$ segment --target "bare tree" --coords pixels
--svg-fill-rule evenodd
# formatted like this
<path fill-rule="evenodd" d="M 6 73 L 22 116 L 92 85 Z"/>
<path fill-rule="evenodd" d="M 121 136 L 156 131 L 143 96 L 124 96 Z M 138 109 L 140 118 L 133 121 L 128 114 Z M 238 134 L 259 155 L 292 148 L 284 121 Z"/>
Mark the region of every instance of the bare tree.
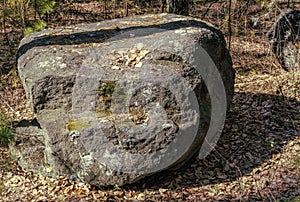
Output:
<path fill-rule="evenodd" d="M 3 30 L 5 34 L 6 30 L 5 32 L 6 22 L 6 0 L 4 0 L 3 3 L 3 12 L 2 10 L 3 14 L 2 13 L 3 17 L 2 15 L 3 18 Z"/>

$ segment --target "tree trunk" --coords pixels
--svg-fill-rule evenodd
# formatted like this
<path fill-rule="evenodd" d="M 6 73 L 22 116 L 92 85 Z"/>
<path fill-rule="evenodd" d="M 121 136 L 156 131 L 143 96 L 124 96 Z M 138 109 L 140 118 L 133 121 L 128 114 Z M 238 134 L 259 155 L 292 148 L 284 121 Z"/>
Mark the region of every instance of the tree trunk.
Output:
<path fill-rule="evenodd" d="M 165 0 L 161 1 L 163 2 L 162 8 L 165 8 L 164 4 L 166 4 L 166 11 L 169 13 L 173 13 L 181 15 L 186 15 L 186 17 L 189 13 L 189 0 Z M 161 10 L 164 11 L 164 9 Z"/>
<path fill-rule="evenodd" d="M 128 2 L 126 0 L 124 6 L 125 17 L 129 16 L 128 15 Z"/>

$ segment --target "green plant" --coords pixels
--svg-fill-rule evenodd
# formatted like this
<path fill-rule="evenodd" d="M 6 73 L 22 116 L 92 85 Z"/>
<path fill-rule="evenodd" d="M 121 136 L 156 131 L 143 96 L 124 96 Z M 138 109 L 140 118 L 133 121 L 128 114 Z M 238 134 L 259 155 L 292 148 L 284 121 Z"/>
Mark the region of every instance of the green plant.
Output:
<path fill-rule="evenodd" d="M 10 15 L 10 17 L 12 17 L 15 19 L 20 20 L 23 27 L 25 27 L 27 16 L 28 11 L 30 2 L 30 0 L 7 0 L 6 4 L 7 2 L 6 14 L 11 14 Z M 5 15 L 7 16 L 9 15 Z"/>
<path fill-rule="evenodd" d="M 295 168 L 300 170 L 300 155 L 298 155 L 294 157 L 293 161 L 293 165 Z"/>
<path fill-rule="evenodd" d="M 40 31 L 46 28 L 46 23 L 42 20 L 40 20 L 36 22 L 33 24 L 33 27 L 28 27 L 24 30 L 24 34 L 25 36 L 32 33 L 39 31 Z"/>
<path fill-rule="evenodd" d="M 0 195 L 1 193 L 5 187 L 4 185 L 4 181 L 2 180 L 0 180 Z"/>
<path fill-rule="evenodd" d="M 11 84 L 13 88 L 18 88 L 16 87 L 20 86 L 21 81 L 20 80 L 20 76 L 19 78 L 17 69 L 13 69 L 12 71 L 11 69 L 11 73 L 10 71 L 12 77 L 11 78 Z"/>
<path fill-rule="evenodd" d="M 117 184 L 115 184 L 113 189 L 116 191 L 119 191 L 120 189 L 119 185 Z"/>
<path fill-rule="evenodd" d="M 294 202 L 300 202 L 300 197 L 296 197 L 295 199 L 294 197 Z"/>
<path fill-rule="evenodd" d="M 36 0 L 34 1 L 35 5 L 35 9 L 36 11 L 39 15 L 48 14 L 49 14 L 54 11 L 54 7 L 56 3 L 55 1 L 51 0 Z"/>
<path fill-rule="evenodd" d="M 300 202 L 300 198 L 298 197 L 297 197 L 293 199 L 285 198 L 276 199 L 276 202 Z"/>
<path fill-rule="evenodd" d="M 27 35 L 35 32 L 32 27 L 29 27 L 25 29 L 23 33 L 24 33 L 24 37 L 25 36 Z"/>
<path fill-rule="evenodd" d="M 13 139 L 13 132 L 12 128 L 11 128 L 7 117 L 4 111 L 0 111 L 0 146 L 3 147 L 7 147 L 10 141 L 11 142 Z"/>
<path fill-rule="evenodd" d="M 2 19 L 2 23 L 5 28 L 6 24 L 6 20 L 13 19 L 14 22 L 20 23 L 20 24 L 24 29 L 25 27 L 24 33 L 25 35 L 34 32 L 39 31 L 45 28 L 47 24 L 41 19 L 49 20 L 49 14 L 53 12 L 55 7 L 56 1 L 50 0 L 6 0 L 4 4 L 3 5 L 3 9 L 0 13 L 0 18 Z M 34 13 L 34 21 L 31 20 L 33 19 L 29 19 L 31 15 L 32 16 L 32 10 Z M 38 16 L 40 18 L 37 18 L 37 14 Z"/>
<path fill-rule="evenodd" d="M 273 149 L 275 144 L 274 141 L 270 141 L 269 144 L 269 149 Z"/>
<path fill-rule="evenodd" d="M 216 194 L 220 193 L 219 192 L 218 188 L 214 187 L 213 187 L 210 189 L 212 193 Z"/>

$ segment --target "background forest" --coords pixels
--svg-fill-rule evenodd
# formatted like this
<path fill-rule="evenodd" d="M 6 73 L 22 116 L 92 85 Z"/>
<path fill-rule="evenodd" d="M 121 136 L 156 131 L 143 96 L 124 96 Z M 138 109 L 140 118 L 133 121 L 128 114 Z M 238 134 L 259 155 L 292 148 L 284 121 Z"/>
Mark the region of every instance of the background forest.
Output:
<path fill-rule="evenodd" d="M 233 66 L 236 71 L 235 94 L 231 107 L 228 113 L 223 133 L 217 146 L 205 160 L 195 160 L 185 167 L 177 171 L 159 174 L 132 185 L 123 187 L 116 186 L 100 189 L 81 183 L 69 180 L 62 177 L 54 179 L 36 175 L 30 172 L 26 172 L 16 165 L 6 146 L 13 140 L 13 129 L 17 123 L 23 119 L 33 119 L 35 115 L 31 111 L 18 75 L 15 55 L 20 41 L 25 35 L 48 28 L 83 23 L 99 22 L 103 20 L 150 13 L 161 13 L 163 9 L 161 0 L 42 0 L 0 0 L 0 161 L 0 201 L 84 201 L 105 200 L 109 201 L 132 200 L 163 201 L 233 201 L 300 201 L 300 69 L 287 72 L 282 69 L 271 52 L 266 34 L 279 15 L 288 9 L 300 9 L 300 0 L 189 0 L 189 15 L 207 21 L 222 30 L 227 41 L 227 45 L 233 60 Z"/>

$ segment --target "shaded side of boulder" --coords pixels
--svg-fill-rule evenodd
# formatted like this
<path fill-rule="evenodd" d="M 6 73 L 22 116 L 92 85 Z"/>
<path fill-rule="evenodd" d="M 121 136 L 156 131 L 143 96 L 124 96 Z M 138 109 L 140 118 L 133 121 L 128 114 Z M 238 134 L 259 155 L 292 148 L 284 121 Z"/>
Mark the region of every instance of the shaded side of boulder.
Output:
<path fill-rule="evenodd" d="M 300 47 L 300 11 L 296 10 L 290 10 L 279 16 L 277 20 L 268 32 L 267 34 L 271 47 L 271 49 L 275 55 L 278 61 L 284 70 L 289 71 L 298 67 L 299 69 Z"/>
<path fill-rule="evenodd" d="M 36 120 L 30 121 L 23 120 L 18 124 L 14 135 L 15 139 L 15 143 L 10 143 L 10 149 L 12 156 L 16 157 L 20 166 L 27 169 L 35 172 L 39 172 L 44 174 L 46 165 L 45 164 L 45 149 L 46 151 L 44 135 L 48 132 L 40 128 L 40 126 Z"/>
<path fill-rule="evenodd" d="M 189 161 L 200 149 L 212 121 L 213 101 L 217 100 L 224 105 L 225 110 L 217 116 L 224 116 L 233 96 L 234 76 L 231 60 L 222 33 L 210 24 L 193 18 L 170 14 L 137 16 L 90 24 L 84 24 L 47 30 L 27 36 L 21 42 L 17 56 L 19 73 L 32 108 L 36 114 L 38 125 L 30 125 L 17 128 L 18 142 L 10 147 L 23 168 L 51 176 L 64 175 L 72 179 L 77 179 L 96 186 L 121 185 L 135 182 L 142 178 L 170 168 L 177 168 Z M 212 96 L 210 86 L 214 86 L 212 81 L 207 83 L 206 78 L 221 79 L 221 91 Z M 224 97 L 220 96 L 224 89 Z"/>

